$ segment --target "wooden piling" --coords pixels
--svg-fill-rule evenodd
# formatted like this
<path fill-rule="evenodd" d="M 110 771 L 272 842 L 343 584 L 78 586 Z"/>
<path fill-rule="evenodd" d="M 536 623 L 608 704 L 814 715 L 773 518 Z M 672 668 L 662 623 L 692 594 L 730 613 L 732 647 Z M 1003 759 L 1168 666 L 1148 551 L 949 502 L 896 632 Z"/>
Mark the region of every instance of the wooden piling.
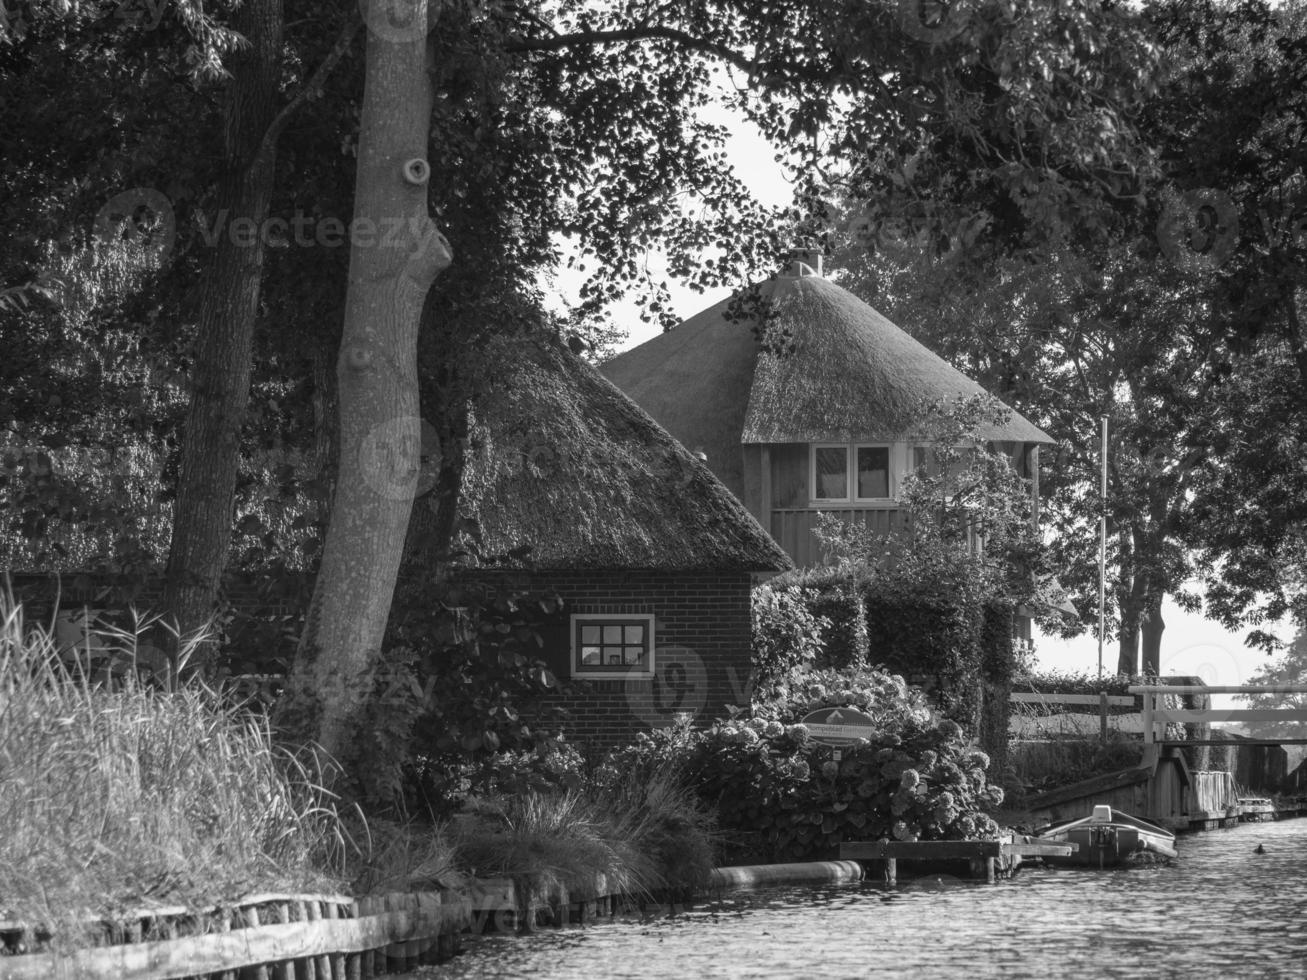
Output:
<path fill-rule="evenodd" d="M 344 953 L 333 953 L 331 957 L 331 977 L 335 980 L 347 980 L 346 957 Z M 340 908 L 335 901 L 327 901 L 324 906 L 326 917 L 330 920 L 337 920 L 341 918 Z"/>
<path fill-rule="evenodd" d="M 259 912 L 257 907 L 252 906 L 245 909 L 245 920 L 247 928 L 256 928 L 261 924 Z M 251 980 L 270 980 L 268 967 L 260 965 L 250 969 L 250 974 Z"/>

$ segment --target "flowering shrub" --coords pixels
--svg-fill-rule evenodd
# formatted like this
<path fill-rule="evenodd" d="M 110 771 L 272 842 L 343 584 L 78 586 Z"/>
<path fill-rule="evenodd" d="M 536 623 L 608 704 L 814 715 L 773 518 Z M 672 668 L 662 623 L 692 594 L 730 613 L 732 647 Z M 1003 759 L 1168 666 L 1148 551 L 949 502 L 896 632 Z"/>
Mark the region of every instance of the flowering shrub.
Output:
<path fill-rule="evenodd" d="M 789 670 L 814 662 L 823 651 L 822 640 L 823 631 L 829 628 L 829 620 L 812 613 L 800 589 L 777 589 L 764 585 L 754 589 L 752 596 L 752 648 L 755 683 L 758 688 L 765 688 Z"/>
<path fill-rule="evenodd" d="M 610 764 L 630 771 L 652 772 L 671 764 L 706 804 L 715 807 L 727 848 L 726 861 L 757 860 L 792 861 L 830 857 L 843 840 L 902 840 L 977 839 L 995 836 L 998 828 L 984 810 L 1002 804 L 1002 789 L 987 783 L 988 756 L 964 742 L 962 729 L 953 721 L 936 719 L 925 707 L 919 692 L 908 689 L 899 678 L 871 669 L 852 671 L 795 671 L 778 684 L 778 698 L 755 705 L 754 717 L 726 720 L 701 733 L 677 728 L 638 736 L 635 745 L 622 751 Z M 874 736 L 842 749 L 838 760 L 833 749 L 815 742 L 796 718 L 816 707 L 847 704 L 858 707 L 877 721 Z"/>

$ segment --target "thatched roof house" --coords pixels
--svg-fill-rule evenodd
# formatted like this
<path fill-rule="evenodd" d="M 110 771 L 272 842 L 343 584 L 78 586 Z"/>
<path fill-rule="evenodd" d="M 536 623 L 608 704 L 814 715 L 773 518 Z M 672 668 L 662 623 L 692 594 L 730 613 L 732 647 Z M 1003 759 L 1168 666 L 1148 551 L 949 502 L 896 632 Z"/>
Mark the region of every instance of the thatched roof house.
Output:
<path fill-rule="evenodd" d="M 876 527 L 893 526 L 898 485 L 911 468 L 924 437 L 919 428 L 923 403 L 953 401 L 985 393 L 982 388 L 855 296 L 796 262 L 784 274 L 760 288 L 773 312 L 765 326 L 726 319 L 731 300 L 722 301 L 667 332 L 606 362 L 600 369 L 684 445 L 706 453 L 708 465 L 801 565 L 817 559 L 811 533 L 818 510 L 843 510 Z M 1031 474 L 1034 447 L 1054 440 L 1014 411 L 1007 423 L 982 430 L 979 437 L 1003 446 L 1022 470 Z"/>
<path fill-rule="evenodd" d="M 481 551 L 498 555 L 529 547 L 518 564 L 532 569 L 731 570 L 775 571 L 791 567 L 787 557 L 740 502 L 709 469 L 605 377 L 557 343 L 528 338 L 505 345 L 500 389 L 481 403 L 475 425 L 475 446 L 463 484 L 464 511 L 481 527 Z"/>
<path fill-rule="evenodd" d="M 516 555 L 507 565 L 468 570 L 477 577 L 507 573 L 526 586 L 556 590 L 565 600 L 564 616 L 544 633 L 544 657 L 559 678 L 582 681 L 568 701 L 572 738 L 596 744 L 611 744 L 688 714 L 703 724 L 726 714 L 726 704 L 747 702 L 750 671 L 750 607 L 755 576 L 793 567 L 787 555 L 716 476 L 607 379 L 554 341 L 518 338 L 495 352 L 500 384 L 479 401 L 470 457 L 463 484 L 463 511 L 477 526 L 481 555 Z"/>

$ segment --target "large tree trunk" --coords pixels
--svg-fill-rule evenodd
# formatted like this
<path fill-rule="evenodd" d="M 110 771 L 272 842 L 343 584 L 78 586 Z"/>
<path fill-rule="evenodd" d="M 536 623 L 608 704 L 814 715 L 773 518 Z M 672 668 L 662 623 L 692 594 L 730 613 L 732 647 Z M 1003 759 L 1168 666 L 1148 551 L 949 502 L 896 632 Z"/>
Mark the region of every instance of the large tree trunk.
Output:
<path fill-rule="evenodd" d="M 1135 550 L 1129 528 L 1121 528 L 1118 533 L 1120 556 L 1117 590 L 1119 617 L 1117 674 L 1134 675 L 1138 673 L 1138 644 L 1140 615 L 1142 600 L 1142 580 L 1137 571 Z"/>
<path fill-rule="evenodd" d="M 230 549 L 241 429 L 249 396 L 253 335 L 257 317 L 265 248 L 260 234 L 249 237 L 231 232 L 235 222 L 246 218 L 262 229 L 274 189 L 275 149 L 259 147 L 276 114 L 283 18 L 282 0 L 248 0 L 234 15 L 233 27 L 250 41 L 248 47 L 232 54 L 225 109 L 224 169 L 215 197 L 214 227 L 221 232 L 212 243 L 200 289 L 197 342 L 191 380 L 191 397 L 184 432 L 163 603 L 167 620 L 185 634 L 202 627 L 211 615 Z"/>
<path fill-rule="evenodd" d="M 426 182 L 406 176 L 406 161 L 426 159 L 432 103 L 425 40 L 391 40 L 369 31 L 361 117 L 348 291 L 337 371 L 340 430 L 338 474 L 323 557 L 305 628 L 278 720 L 294 735 L 314 741 L 326 754 L 349 768 L 350 725 L 368 697 L 387 621 L 418 479 L 421 439 L 416 359 L 419 324 L 424 299 L 437 275 L 450 263 L 449 246 L 428 215 Z"/>
<path fill-rule="evenodd" d="M 1151 676 L 1160 676 L 1160 646 L 1165 626 L 1161 608 L 1164 596 L 1159 594 L 1151 598 L 1142 618 L 1140 630 L 1141 631 L 1143 672 Z"/>

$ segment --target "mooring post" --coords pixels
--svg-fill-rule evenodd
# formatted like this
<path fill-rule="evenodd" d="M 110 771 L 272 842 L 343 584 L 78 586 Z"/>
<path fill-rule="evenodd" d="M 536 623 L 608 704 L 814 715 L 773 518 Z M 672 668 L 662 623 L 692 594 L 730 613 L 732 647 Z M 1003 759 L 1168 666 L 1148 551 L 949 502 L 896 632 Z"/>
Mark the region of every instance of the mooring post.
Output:
<path fill-rule="evenodd" d="M 1100 692 L 1100 742 L 1106 744 L 1107 740 L 1108 722 L 1108 695 L 1104 692 Z"/>
<path fill-rule="evenodd" d="M 987 882 L 994 883 L 996 879 L 995 858 L 991 857 L 975 858 L 970 859 L 970 864 L 971 876 L 975 878 L 979 878 L 983 876 Z"/>
<path fill-rule="evenodd" d="M 884 859 L 884 877 L 887 884 L 892 885 L 896 885 L 896 858 L 889 857 Z"/>

